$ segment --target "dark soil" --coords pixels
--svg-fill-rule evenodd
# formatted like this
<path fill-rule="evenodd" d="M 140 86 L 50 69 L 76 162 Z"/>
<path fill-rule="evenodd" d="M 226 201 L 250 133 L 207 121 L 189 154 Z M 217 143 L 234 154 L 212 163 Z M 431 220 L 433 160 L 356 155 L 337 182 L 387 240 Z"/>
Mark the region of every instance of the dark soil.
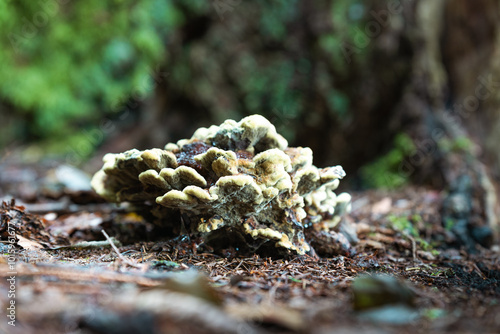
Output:
<path fill-rule="evenodd" d="M 241 256 L 232 248 L 217 255 L 198 247 L 201 241 L 188 235 L 167 240 L 157 228 L 142 217 L 110 204 L 100 202 L 87 190 L 79 191 L 50 187 L 36 178 L 25 184 L 18 180 L 16 186 L 3 180 L 0 190 L 4 202 L 0 210 L 2 217 L 0 232 L 2 243 L 0 299 L 4 311 L 14 302 L 15 323 L 4 312 L 0 324 L 0 333 L 270 333 L 500 333 L 500 249 L 498 245 L 466 251 L 457 246 L 453 234 L 442 224 L 440 210 L 444 192 L 431 189 L 410 187 L 394 192 L 370 191 L 353 194 L 353 209 L 344 222 L 355 229 L 359 240 L 354 246 L 355 256 L 338 255 L 317 260 L 307 255 L 276 259 L 253 255 Z M 85 241 L 106 241 L 101 229 L 122 243 L 117 251 L 108 246 L 75 243 Z M 359 277 L 367 274 L 372 277 L 364 287 Z M 394 281 L 384 279 L 380 274 L 396 277 Z M 30 174 L 24 169 L 19 169 L 18 175 Z"/>

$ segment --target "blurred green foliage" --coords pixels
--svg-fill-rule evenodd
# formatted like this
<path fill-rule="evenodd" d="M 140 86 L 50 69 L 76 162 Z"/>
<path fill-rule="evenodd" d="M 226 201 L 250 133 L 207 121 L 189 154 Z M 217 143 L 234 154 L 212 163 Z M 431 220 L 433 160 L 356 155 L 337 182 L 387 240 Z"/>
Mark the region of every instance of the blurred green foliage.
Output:
<path fill-rule="evenodd" d="M 63 0 L 47 0 L 43 1 L 0 1 L 0 23 L 2 27 L 0 57 L 0 76 L 5 79 L 0 82 L 0 97 L 11 105 L 14 112 L 28 115 L 29 124 L 23 124 L 35 139 L 55 138 L 59 139 L 68 137 L 81 127 L 95 123 L 103 112 L 119 112 L 112 109 L 127 95 L 145 95 L 150 93 L 153 85 L 153 75 L 158 64 L 166 58 L 165 41 L 169 33 L 183 22 L 182 13 L 168 0 L 73 1 Z"/>
<path fill-rule="evenodd" d="M 9 126 L 1 125 L 0 148 L 15 139 L 51 143 L 54 150 L 63 150 L 69 147 L 84 147 L 79 154 L 89 155 L 98 143 L 89 144 L 85 131 L 93 132 L 102 119 L 121 112 L 128 98 L 143 101 L 154 93 L 156 73 L 161 70 L 168 73 L 168 95 L 171 101 L 181 98 L 207 114 L 214 124 L 228 118 L 237 119 L 249 114 L 258 113 L 268 117 L 288 139 L 292 141 L 303 121 L 313 126 L 321 120 L 316 116 L 317 101 L 324 102 L 330 119 L 346 119 L 351 111 L 351 93 L 340 83 L 348 77 L 353 67 L 347 65 L 342 43 L 354 43 L 366 16 L 365 2 L 347 0 L 308 2 L 299 0 L 259 1 L 241 1 L 121 0 L 99 1 L 42 0 L 33 2 L 0 1 L 0 23 L 4 32 L 0 37 L 0 77 L 0 102 L 18 117 L 6 118 Z M 350 61 L 362 63 L 367 50 L 361 47 Z M 302 10 L 308 6 L 312 16 L 306 19 Z M 315 26 L 317 20 L 324 20 L 323 26 Z"/>
<path fill-rule="evenodd" d="M 449 152 L 458 153 L 470 153 L 474 146 L 474 143 L 468 137 L 464 136 L 458 136 L 457 138 L 451 139 L 445 138 L 440 140 L 438 143 L 439 148 L 444 152 L 449 153 Z"/>
<path fill-rule="evenodd" d="M 362 25 L 366 15 L 363 2 L 343 0 L 310 2 L 297 0 L 259 1 L 252 2 L 220 0 L 211 3 L 215 9 L 213 13 L 205 13 L 211 19 L 211 27 L 201 39 L 195 40 L 182 48 L 182 54 L 174 55 L 171 81 L 175 81 L 174 95 L 184 96 L 194 104 L 204 106 L 209 112 L 214 123 L 218 123 L 229 117 L 237 119 L 249 114 L 259 113 L 270 119 L 288 140 L 293 141 L 300 127 L 304 126 L 303 120 L 314 128 L 320 120 L 317 104 L 325 102 L 330 119 L 342 121 L 348 118 L 350 111 L 350 94 L 347 87 L 341 84 L 356 66 L 350 67 L 341 48 L 342 42 L 354 44 L 355 28 Z M 362 61 L 367 48 L 352 56 L 353 62 Z M 322 30 L 314 31 L 315 20 L 324 20 Z M 357 7 L 358 15 L 351 15 L 352 7 Z M 310 17 L 304 17 L 305 6 L 309 11 Z"/>
<path fill-rule="evenodd" d="M 400 231 L 403 235 L 408 236 L 414 239 L 417 244 L 423 249 L 421 250 L 432 252 L 430 253 L 437 256 L 440 252 L 433 248 L 436 245 L 430 243 L 422 238 L 419 230 L 423 228 L 424 221 L 421 215 L 415 214 L 410 216 L 406 215 L 398 215 L 390 214 L 387 218 L 391 225 L 394 230 Z"/>
<path fill-rule="evenodd" d="M 364 184 L 370 187 L 377 188 L 394 189 L 404 185 L 410 181 L 406 174 L 404 172 L 404 160 L 416 152 L 416 147 L 411 138 L 407 135 L 401 133 L 395 137 L 393 147 L 390 151 L 373 162 L 361 168 L 361 176 Z"/>
<path fill-rule="evenodd" d="M 406 216 L 398 216 L 391 214 L 387 218 L 391 224 L 394 229 L 406 234 L 407 234 L 413 237 L 419 237 L 419 233 L 418 229 L 414 226 L 413 222 L 416 220 L 415 218 L 422 220 L 420 216 L 414 217 L 413 216 L 411 220 Z"/>

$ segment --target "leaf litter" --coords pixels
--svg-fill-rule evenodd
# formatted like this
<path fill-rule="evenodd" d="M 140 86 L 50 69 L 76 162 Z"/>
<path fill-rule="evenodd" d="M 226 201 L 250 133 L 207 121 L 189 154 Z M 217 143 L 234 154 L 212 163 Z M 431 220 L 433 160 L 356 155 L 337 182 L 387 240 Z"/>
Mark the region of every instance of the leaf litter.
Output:
<path fill-rule="evenodd" d="M 463 332 L 497 333 L 500 326 L 500 266 L 498 246 L 491 249 L 479 248 L 475 254 L 453 246 L 453 237 L 441 222 L 440 211 L 441 192 L 432 189 L 409 187 L 396 192 L 368 191 L 353 194 L 353 211 L 344 218 L 357 230 L 356 255 L 344 255 L 315 259 L 307 255 L 272 258 L 257 255 L 242 256 L 229 248 L 220 254 L 214 254 L 194 236 L 180 236 L 172 239 L 162 238 L 162 230 L 148 223 L 147 219 L 128 212 L 126 207 L 118 207 L 113 204 L 72 201 L 79 195 L 67 193 L 56 200 L 40 196 L 29 204 L 59 209 L 30 213 L 22 196 L 13 196 L 19 201 L 4 201 L 0 209 L 1 218 L 0 299 L 5 306 L 7 302 L 9 224 L 15 229 L 17 327 L 8 326 L 6 321 L 0 321 L 0 331 L 8 333 L 157 333 L 172 332 L 195 333 L 324 333 L 334 330 L 360 333 L 377 331 L 386 333 Z M 114 251 L 102 233 L 103 229 L 123 244 Z M 360 310 L 356 303 L 359 298 L 373 302 L 370 307 Z M 96 247 L 68 247 L 83 242 L 102 242 Z M 380 282 L 379 274 L 397 279 L 398 283 Z M 391 321 L 396 317 L 404 321 Z"/>

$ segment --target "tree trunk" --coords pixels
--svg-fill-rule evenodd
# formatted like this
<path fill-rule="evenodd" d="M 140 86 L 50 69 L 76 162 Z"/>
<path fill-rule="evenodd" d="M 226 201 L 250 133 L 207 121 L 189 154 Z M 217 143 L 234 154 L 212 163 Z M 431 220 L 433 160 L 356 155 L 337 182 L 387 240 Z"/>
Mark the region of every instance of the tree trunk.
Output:
<path fill-rule="evenodd" d="M 472 238 L 463 237 L 461 242 L 469 245 L 474 241 L 489 247 L 492 242 L 491 236 L 484 234 L 488 227 L 498 238 L 498 191 L 494 185 L 498 181 L 500 156 L 498 148 L 499 137 L 498 126 L 500 122 L 499 101 L 500 76 L 498 76 L 500 24 L 499 5 L 496 0 L 468 1 L 444 1 L 420 0 L 415 7 L 415 30 L 421 32 L 412 39 L 415 52 L 413 64 L 413 79 L 407 91 L 414 95 L 404 107 L 402 113 L 406 118 L 416 114 L 407 130 L 417 142 L 418 152 L 409 160 L 415 168 L 415 176 L 423 180 L 434 180 L 437 173 L 444 177 L 443 181 L 450 189 L 449 199 L 453 200 L 464 177 L 471 182 L 471 187 L 462 189 L 471 207 L 465 212 L 455 212 L 456 208 L 444 207 L 444 219 L 455 219 L 461 215 L 466 218 L 466 229 Z M 444 143 L 458 143 L 468 138 L 473 144 L 461 149 L 454 149 Z"/>

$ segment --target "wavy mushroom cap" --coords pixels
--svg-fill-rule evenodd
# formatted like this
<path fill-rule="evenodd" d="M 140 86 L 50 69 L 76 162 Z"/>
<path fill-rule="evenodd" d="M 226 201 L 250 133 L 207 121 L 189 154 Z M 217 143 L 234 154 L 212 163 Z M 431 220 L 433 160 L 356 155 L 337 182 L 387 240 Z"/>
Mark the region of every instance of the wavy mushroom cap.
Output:
<path fill-rule="evenodd" d="M 93 177 L 92 186 L 99 195 L 111 202 L 155 203 L 165 210 L 155 210 L 156 216 L 177 211 L 189 216 L 193 231 L 207 235 L 227 230 L 236 231 L 243 236 L 242 240 L 253 240 L 256 245 L 272 242 L 275 247 L 300 254 L 308 252 L 310 248 L 304 238 L 302 221 L 307 217 L 308 221 L 328 220 L 334 222 L 349 208 L 350 197 L 347 193 L 336 196 L 333 191 L 345 175 L 341 166 L 319 169 L 313 165 L 313 154 L 309 148 L 289 147 L 286 139 L 277 133 L 275 127 L 264 116 L 255 115 L 244 118 L 239 122 L 228 120 L 218 126 L 198 129 L 191 138 L 168 144 L 162 149 L 153 149 L 142 151 L 134 149 L 119 154 L 107 154 L 103 159 L 104 165 Z"/>

